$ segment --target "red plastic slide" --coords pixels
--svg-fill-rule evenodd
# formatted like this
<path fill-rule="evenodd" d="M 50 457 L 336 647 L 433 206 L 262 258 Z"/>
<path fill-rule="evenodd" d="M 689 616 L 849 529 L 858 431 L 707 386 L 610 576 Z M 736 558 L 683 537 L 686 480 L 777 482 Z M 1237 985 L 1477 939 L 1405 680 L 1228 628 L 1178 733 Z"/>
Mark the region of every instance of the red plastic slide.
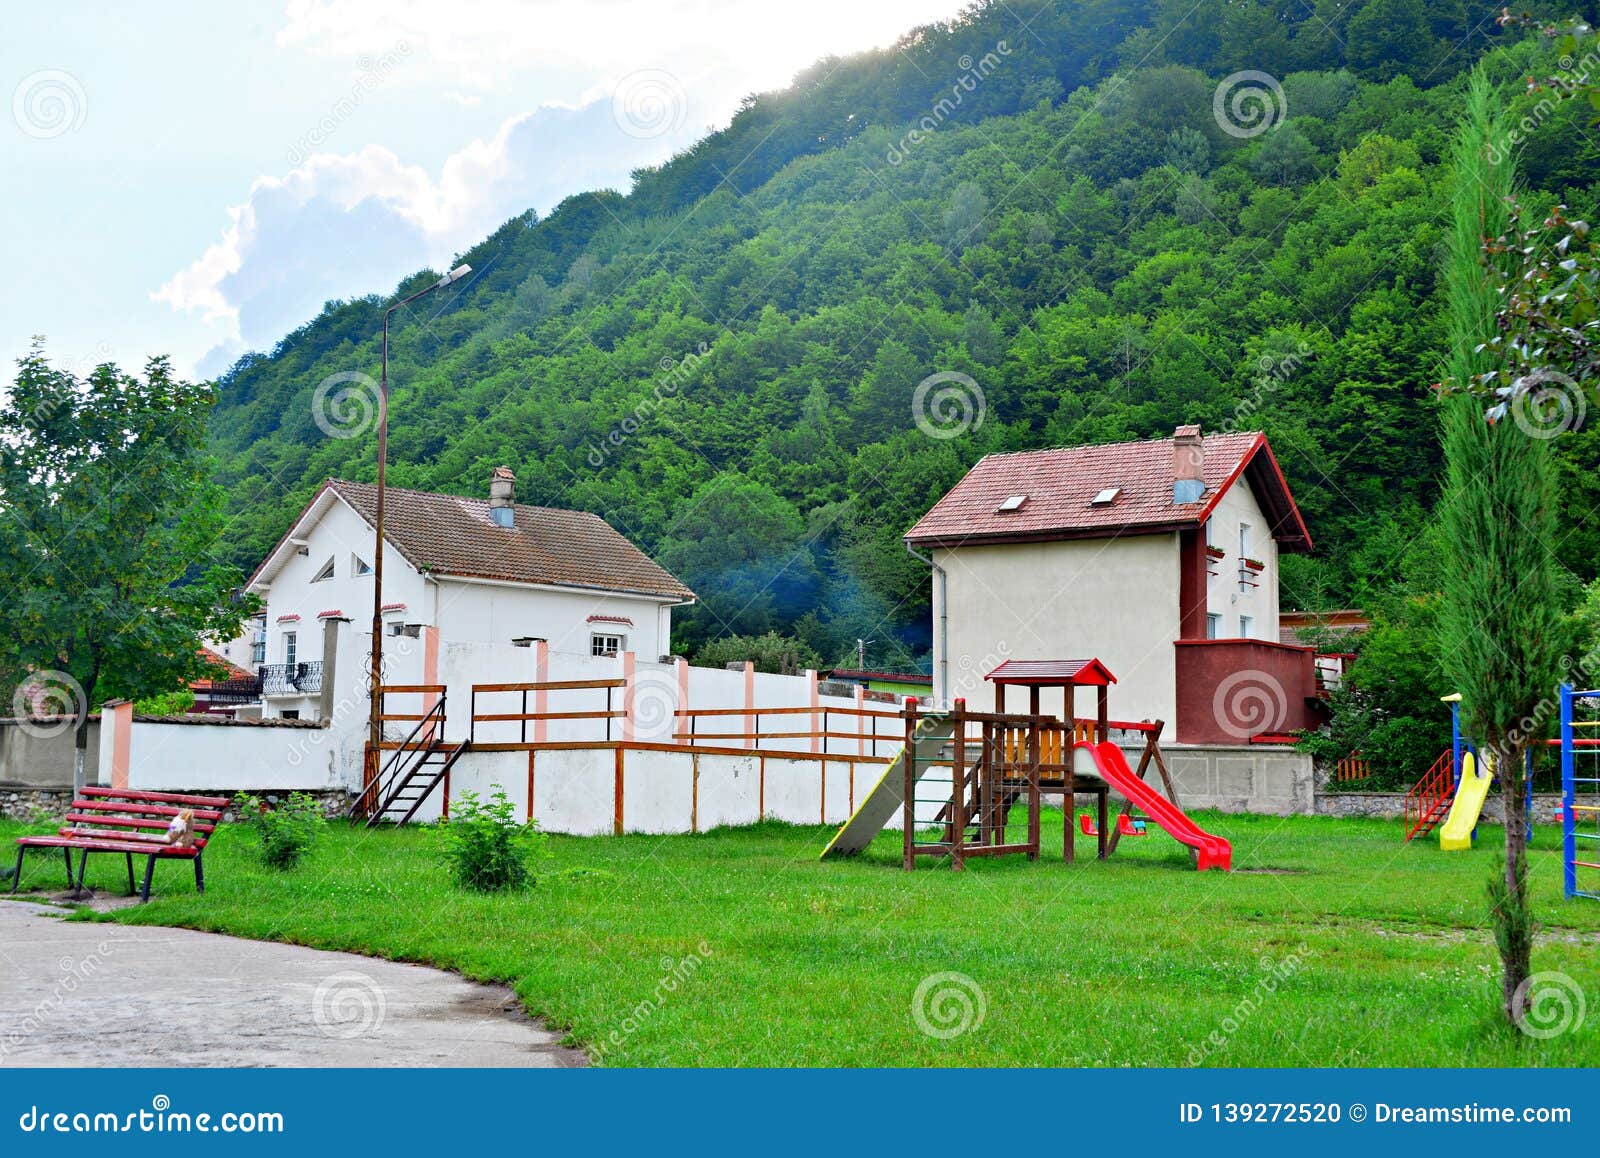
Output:
<path fill-rule="evenodd" d="M 1088 749 L 1102 778 L 1158 823 L 1161 827 L 1182 844 L 1196 849 L 1198 853 L 1197 868 L 1203 870 L 1218 868 L 1227 871 L 1231 869 L 1231 843 L 1225 839 L 1202 831 L 1188 816 L 1136 775 L 1129 766 L 1121 749 L 1112 741 L 1099 743 L 1080 742 L 1077 747 Z"/>

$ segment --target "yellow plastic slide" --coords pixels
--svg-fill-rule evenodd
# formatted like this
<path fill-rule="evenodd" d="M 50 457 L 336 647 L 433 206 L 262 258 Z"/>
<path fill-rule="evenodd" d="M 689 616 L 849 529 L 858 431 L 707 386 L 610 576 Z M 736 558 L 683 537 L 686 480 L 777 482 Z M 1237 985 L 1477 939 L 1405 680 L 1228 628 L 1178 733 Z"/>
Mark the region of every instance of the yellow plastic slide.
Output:
<path fill-rule="evenodd" d="M 1439 832 L 1440 849 L 1446 851 L 1470 849 L 1472 844 L 1472 834 L 1476 826 L 1493 777 L 1492 760 L 1487 760 L 1481 775 L 1477 770 L 1475 757 L 1470 751 L 1463 755 L 1461 778 L 1452 806 Z"/>

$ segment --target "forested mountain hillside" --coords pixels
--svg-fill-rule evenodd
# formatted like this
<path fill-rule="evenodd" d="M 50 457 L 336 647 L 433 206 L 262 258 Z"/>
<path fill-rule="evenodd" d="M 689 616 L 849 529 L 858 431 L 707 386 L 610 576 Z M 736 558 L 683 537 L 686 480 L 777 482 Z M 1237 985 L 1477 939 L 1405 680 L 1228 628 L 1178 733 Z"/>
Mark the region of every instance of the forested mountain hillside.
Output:
<path fill-rule="evenodd" d="M 1539 43 L 1502 41 L 1489 6 L 1460 0 L 1275 0 L 1194 5 L 1187 0 L 1010 0 L 977 7 L 952 26 L 918 30 L 892 51 L 818 63 L 787 90 L 751 99 L 728 127 L 662 167 L 637 174 L 634 191 L 575 195 L 544 220 L 515 218 L 465 255 L 476 275 L 401 316 L 392 341 L 391 483 L 479 495 L 493 465 L 514 467 L 522 501 L 594 510 L 661 557 L 706 599 L 683 623 L 684 648 L 726 632 L 792 631 L 838 663 L 864 635 L 878 664 L 907 663 L 927 648 L 927 571 L 902 551 L 898 537 L 977 457 L 992 451 L 1164 435 L 1181 422 L 1269 432 L 1319 549 L 1287 570 L 1284 605 L 1358 604 L 1427 563 L 1425 528 L 1439 482 L 1432 389 L 1441 359 L 1436 266 L 1446 215 L 1439 161 L 1457 115 L 1463 72 L 1484 55 L 1509 88 L 1548 66 Z M 377 370 L 383 296 L 334 304 L 268 354 L 243 359 L 222 381 L 212 438 L 234 509 L 233 561 L 253 566 L 323 478 L 373 478 L 374 436 L 353 412 L 357 437 L 329 437 L 328 376 Z M 1600 169 L 1586 107 L 1539 115 L 1521 155 L 1532 204 L 1562 200 L 1591 213 Z M 1596 441 L 1585 431 L 1562 440 L 1569 504 L 1594 505 Z M 918 426 L 911 403 L 919 383 L 937 373 L 969 375 L 960 402 Z M 1563 561 L 1583 580 L 1594 577 L 1600 544 L 1586 531 L 1562 542 Z"/>

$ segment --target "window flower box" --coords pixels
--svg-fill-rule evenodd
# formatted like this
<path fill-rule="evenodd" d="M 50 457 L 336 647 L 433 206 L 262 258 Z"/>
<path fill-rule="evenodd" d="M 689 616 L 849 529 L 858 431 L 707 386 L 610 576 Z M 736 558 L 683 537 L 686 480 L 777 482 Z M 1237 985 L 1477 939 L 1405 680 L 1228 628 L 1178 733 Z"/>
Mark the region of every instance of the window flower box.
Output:
<path fill-rule="evenodd" d="M 1262 572 L 1265 568 L 1265 563 L 1256 559 L 1245 557 L 1240 558 L 1240 566 L 1254 572 Z"/>
<path fill-rule="evenodd" d="M 1220 546 L 1206 545 L 1206 553 L 1208 557 L 1213 560 L 1220 560 L 1226 558 L 1226 549 Z"/>

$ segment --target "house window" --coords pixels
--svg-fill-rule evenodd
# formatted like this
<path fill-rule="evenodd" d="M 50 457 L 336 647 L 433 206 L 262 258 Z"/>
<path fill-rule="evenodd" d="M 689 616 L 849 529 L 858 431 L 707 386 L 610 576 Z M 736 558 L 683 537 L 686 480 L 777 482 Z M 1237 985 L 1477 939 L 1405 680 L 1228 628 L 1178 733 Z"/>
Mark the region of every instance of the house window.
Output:
<path fill-rule="evenodd" d="M 619 634 L 595 633 L 591 637 L 591 655 L 595 657 L 613 657 L 625 650 L 625 637 Z"/>
<path fill-rule="evenodd" d="M 312 578 L 311 582 L 317 582 L 329 580 L 333 577 L 334 571 L 334 559 L 330 557 L 327 561 Z"/>
<path fill-rule="evenodd" d="M 1221 613 L 1208 613 L 1206 617 L 1206 639 L 1215 639 L 1219 638 L 1221 630 L 1222 617 Z"/>
<path fill-rule="evenodd" d="M 352 575 L 356 577 L 362 577 L 372 574 L 372 569 L 371 565 L 359 557 L 352 555 Z"/>
<path fill-rule="evenodd" d="M 287 720 L 299 720 L 301 717 L 299 710 L 285 710 L 280 713 L 280 718 Z"/>
<path fill-rule="evenodd" d="M 1254 617 L 1247 615 L 1240 615 L 1239 620 L 1239 638 L 1249 639 L 1254 637 Z"/>
<path fill-rule="evenodd" d="M 251 645 L 251 665 L 257 667 L 266 663 L 267 635 L 265 625 L 254 627 Z"/>
<path fill-rule="evenodd" d="M 284 663 L 291 666 L 296 664 L 297 642 L 297 634 L 293 632 L 284 633 Z"/>

